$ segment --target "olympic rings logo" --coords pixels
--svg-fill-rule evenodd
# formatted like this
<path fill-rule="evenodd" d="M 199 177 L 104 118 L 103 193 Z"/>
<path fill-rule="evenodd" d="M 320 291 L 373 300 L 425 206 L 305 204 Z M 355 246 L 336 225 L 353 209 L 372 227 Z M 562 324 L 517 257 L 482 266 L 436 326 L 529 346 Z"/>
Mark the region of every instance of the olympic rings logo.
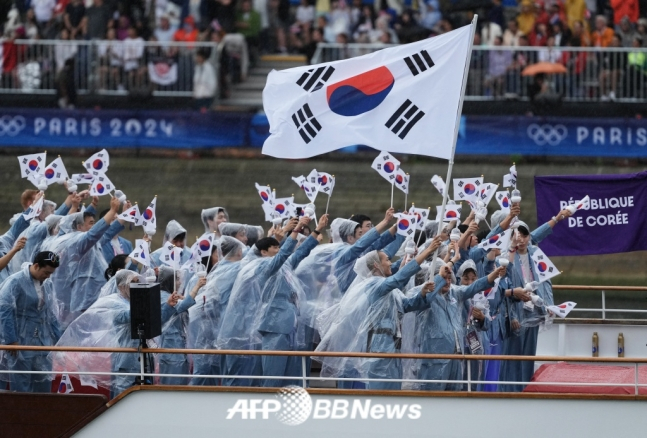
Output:
<path fill-rule="evenodd" d="M 13 117 L 8 115 L 3 115 L 5 116 L 0 117 L 0 136 L 4 136 L 6 135 L 12 137 L 18 135 L 26 126 L 26 119 L 22 116 L 17 116 Z"/>
<path fill-rule="evenodd" d="M 565 139 L 568 133 L 567 128 L 561 124 L 553 126 L 548 124 L 540 125 L 534 123 L 528 126 L 527 131 L 528 136 L 538 145 L 540 146 L 548 144 L 548 145 L 555 146 Z"/>

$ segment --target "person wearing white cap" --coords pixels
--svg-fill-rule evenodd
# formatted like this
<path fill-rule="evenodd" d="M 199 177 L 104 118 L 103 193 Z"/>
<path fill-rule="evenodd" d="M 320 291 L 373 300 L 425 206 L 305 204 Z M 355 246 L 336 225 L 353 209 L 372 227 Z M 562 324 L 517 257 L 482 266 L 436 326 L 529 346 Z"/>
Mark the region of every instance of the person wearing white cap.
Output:
<path fill-rule="evenodd" d="M 531 258 L 533 253 L 539 248 L 535 246 L 552 233 L 553 227 L 559 222 L 573 215 L 568 209 L 564 209 L 546 223 L 531 233 L 528 225 L 522 221 L 518 221 L 512 226 L 516 229 L 511 240 L 509 254 L 511 287 L 523 287 L 539 278 Z M 532 356 L 536 354 L 539 327 L 522 327 L 523 319 L 540 315 L 546 311 L 541 307 L 535 306 L 530 303 L 523 304 L 519 302 L 513 304 L 510 309 L 510 314 L 512 335 L 506 341 L 504 347 L 504 354 Z M 501 381 L 529 382 L 534 374 L 534 360 L 527 361 L 506 361 L 502 364 L 501 373 Z M 552 283 L 548 280 L 540 283 L 536 292 L 546 305 L 553 305 Z M 523 390 L 524 385 L 499 385 L 499 391 L 519 392 Z"/>

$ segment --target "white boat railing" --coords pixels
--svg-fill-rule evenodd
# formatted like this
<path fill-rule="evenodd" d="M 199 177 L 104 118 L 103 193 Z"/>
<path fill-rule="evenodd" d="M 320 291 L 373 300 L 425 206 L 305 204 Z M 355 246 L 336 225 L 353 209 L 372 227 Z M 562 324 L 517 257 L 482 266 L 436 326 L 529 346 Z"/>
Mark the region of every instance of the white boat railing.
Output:
<path fill-rule="evenodd" d="M 87 353 L 129 353 L 138 354 L 141 367 L 139 373 L 131 372 L 81 371 L 58 369 L 51 371 L 26 371 L 0 370 L 0 374 L 67 374 L 71 376 L 131 376 L 145 382 L 147 378 L 162 377 L 172 377 L 189 378 L 193 377 L 219 379 L 225 378 L 259 380 L 272 379 L 293 381 L 306 389 L 311 382 L 337 382 L 341 381 L 382 382 L 397 382 L 410 384 L 425 383 L 440 383 L 465 384 L 467 392 L 475 392 L 471 385 L 478 384 L 496 384 L 526 386 L 530 384 L 540 386 L 603 387 L 624 387 L 633 388 L 633 396 L 640 394 L 639 388 L 647 387 L 647 383 L 641 383 L 639 377 L 639 364 L 647 364 L 647 358 L 581 357 L 555 356 L 526 356 L 447 354 L 373 353 L 324 352 L 300 351 L 238 350 L 174 349 L 146 348 L 140 350 L 132 348 L 52 347 L 12 345 L 1 345 L 0 351 L 82 352 Z M 308 357 L 332 357 L 378 359 L 378 358 L 423 360 L 436 359 L 460 360 L 465 362 L 467 377 L 462 380 L 387 379 L 383 378 L 353 378 L 308 376 L 306 370 Z M 634 382 L 548 382 L 486 381 L 471 379 L 471 370 L 472 362 L 481 360 L 556 362 L 598 364 L 632 365 L 634 372 Z M 214 375 L 169 374 L 146 372 L 144 366 L 147 354 L 194 354 L 260 356 L 292 356 L 300 357 L 303 372 L 301 376 Z"/>
<path fill-rule="evenodd" d="M 601 313 L 601 320 L 607 320 L 607 313 L 647 314 L 647 309 L 630 309 L 608 308 L 607 305 L 607 292 L 645 292 L 647 297 L 647 287 L 631 286 L 597 286 L 575 285 L 553 285 L 552 287 L 554 291 L 599 291 L 601 294 L 601 308 L 586 308 L 576 307 L 570 311 L 575 312 L 590 312 Z M 642 319 L 647 319 L 647 318 L 639 318 Z"/>

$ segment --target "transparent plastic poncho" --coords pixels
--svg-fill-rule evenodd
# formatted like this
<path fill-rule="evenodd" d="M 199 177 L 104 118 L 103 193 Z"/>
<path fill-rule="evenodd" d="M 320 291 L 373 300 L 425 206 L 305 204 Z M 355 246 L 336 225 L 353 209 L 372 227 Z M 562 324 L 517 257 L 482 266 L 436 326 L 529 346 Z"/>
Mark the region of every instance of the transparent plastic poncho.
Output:
<path fill-rule="evenodd" d="M 120 292 L 99 299 L 85 312 L 70 324 L 56 345 L 61 346 L 123 348 L 138 348 L 139 340 L 131 339 L 130 320 L 130 283 L 137 280 L 138 274 L 132 271 L 121 270 L 115 276 Z M 117 372 L 140 373 L 140 365 L 137 353 L 98 353 L 76 352 L 52 352 L 49 356 L 52 360 L 54 372 L 74 375 L 79 372 Z M 134 382 L 135 376 L 114 376 L 93 374 L 88 377 L 78 377 L 83 380 L 89 380 L 101 387 L 109 389 L 116 393 L 120 392 Z"/>
<path fill-rule="evenodd" d="M 386 294 L 378 294 L 378 289 L 387 278 L 358 273 L 359 281 L 349 289 L 338 304 L 322 315 L 322 319 L 330 318 L 329 322 L 324 323 L 328 327 L 315 351 L 354 352 L 367 352 L 372 348 L 394 352 L 399 350 L 399 341 L 402 337 L 401 320 L 403 313 L 402 303 L 403 293 L 398 289 L 393 289 Z M 400 359 L 379 359 L 338 357 L 322 357 L 314 355 L 314 359 L 322 363 L 321 375 L 327 377 L 345 377 L 352 376 L 362 379 L 370 377 L 375 378 L 393 378 L 393 370 L 400 367 Z M 367 264 L 366 257 L 372 257 L 370 253 L 356 261 L 356 271 Z M 382 343 L 383 336 L 389 345 L 375 345 Z"/>
<path fill-rule="evenodd" d="M 110 225 L 100 221 L 87 232 L 77 231 L 77 227 L 83 223 L 83 213 L 77 213 L 63 217 L 59 223 L 59 235 L 51 240 L 46 239 L 41 247 L 41 251 L 52 251 L 60 256 L 60 265 L 51 277 L 54 287 L 55 299 L 62 304 L 61 313 L 64 328 L 82 311 L 90 307 L 98 298 L 101 288 L 106 282 L 104 275 L 108 265 L 103 256 L 101 249 L 100 239 Z M 100 222 L 104 225 L 104 229 L 99 227 Z"/>
<path fill-rule="evenodd" d="M 52 283 L 49 279 L 41 284 L 42 300 L 39 296 L 29 271 L 30 264 L 25 264 L 18 273 L 13 275 L 3 282 L 0 291 L 0 343 L 7 345 L 15 342 L 21 345 L 36 345 L 51 346 L 55 345 L 61 335 L 61 331 L 57 316 L 59 312 L 59 305 L 54 298 L 52 291 Z M 35 371 L 50 371 L 49 361 L 31 359 L 37 356 L 47 356 L 46 352 L 19 351 L 14 355 L 7 351 L 0 351 L 0 369 L 4 370 L 19 369 Z M 52 380 L 52 374 L 47 373 L 34 376 L 35 381 Z M 0 380 L 9 382 L 10 374 L 0 373 Z"/>

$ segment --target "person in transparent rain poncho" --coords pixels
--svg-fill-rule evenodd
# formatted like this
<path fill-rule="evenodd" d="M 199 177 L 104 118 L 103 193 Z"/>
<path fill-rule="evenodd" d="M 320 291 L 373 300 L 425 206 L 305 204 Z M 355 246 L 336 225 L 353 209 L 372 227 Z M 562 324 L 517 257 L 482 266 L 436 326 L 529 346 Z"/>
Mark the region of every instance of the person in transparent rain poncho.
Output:
<path fill-rule="evenodd" d="M 527 284 L 540 281 L 531 256 L 538 249 L 536 245 L 551 234 L 554 226 L 560 221 L 567 218 L 572 214 L 568 209 L 564 209 L 553 218 L 531 233 L 527 224 L 521 221 L 516 222 L 509 252 L 509 266 L 511 287 L 525 287 Z M 504 355 L 516 355 L 535 356 L 536 352 L 539 329 L 538 325 L 524 324 L 525 321 L 544 317 L 547 313 L 544 306 L 534 305 L 530 302 L 516 302 L 511 306 L 510 315 L 512 336 L 508 338 L 504 345 Z M 526 361 L 504 361 L 500 371 L 502 381 L 523 382 L 529 382 L 534 374 L 534 360 Z M 552 282 L 548 280 L 538 284 L 534 293 L 540 297 L 546 307 L 553 304 Z M 499 391 L 511 392 L 518 392 L 523 391 L 525 385 L 499 385 Z"/>
<path fill-rule="evenodd" d="M 70 193 L 67 197 L 64 203 L 57 209 L 57 204 L 49 200 L 44 200 L 41 214 L 31 220 L 28 228 L 21 233 L 19 237 L 26 237 L 27 239 L 24 249 L 17 254 L 12 260 L 9 268 L 11 273 L 19 272 L 23 263 L 31 263 L 34 257 L 40 250 L 44 240 L 50 235 L 49 231 L 50 227 L 47 222 L 47 219 L 54 214 L 60 218 L 67 215 L 73 205 L 78 206 L 81 200 L 80 196 L 74 193 Z"/>
<path fill-rule="evenodd" d="M 328 215 L 323 215 L 320 219 L 316 228 L 309 237 L 305 239 L 283 265 L 277 274 L 269 278 L 262 291 L 262 303 L 254 325 L 262 336 L 262 350 L 303 351 L 312 344 L 314 338 L 313 321 L 306 319 L 311 314 L 307 312 L 301 313 L 301 307 L 306 305 L 307 299 L 303 286 L 294 273 L 299 264 L 303 261 L 318 244 L 317 236 L 324 230 L 328 222 Z M 262 356 L 262 363 L 263 375 L 269 377 L 262 382 L 262 386 L 269 387 L 276 387 L 289 385 L 295 381 L 280 379 L 280 376 L 298 377 L 303 374 L 301 357 L 290 356 Z M 310 219 L 306 218 L 300 221 L 299 231 L 308 224 Z M 308 374 L 310 361 L 306 360 L 306 372 Z"/>
<path fill-rule="evenodd" d="M 54 346 L 62 334 L 56 317 L 57 305 L 53 298 L 51 276 L 59 266 L 59 259 L 56 254 L 49 252 L 38 252 L 35 257 L 32 264 L 27 264 L 18 272 L 10 276 L 0 287 L 0 338 L 3 345 L 21 345 Z M 2 351 L 0 358 L 0 367 L 16 371 L 51 371 L 52 367 L 46 352 L 34 351 Z M 51 374 L 0 374 L 0 375 L 3 380 L 8 378 L 11 391 L 26 392 L 51 392 Z"/>
<path fill-rule="evenodd" d="M 246 246 L 251 247 L 255 245 L 257 241 L 264 237 L 264 229 L 260 226 L 246 225 L 246 235 L 247 239 Z"/>
<path fill-rule="evenodd" d="M 164 243 L 169 242 L 182 249 L 180 260 L 180 266 L 184 265 L 191 257 L 191 251 L 186 246 L 187 234 L 187 230 L 174 220 L 170 220 L 167 224 L 164 235 Z M 159 267 L 163 264 L 160 260 L 161 254 L 163 250 L 163 246 L 151 253 L 151 267 Z"/>
<path fill-rule="evenodd" d="M 381 232 L 380 236 L 370 247 L 366 249 L 362 255 L 364 255 L 373 250 L 383 250 L 391 257 L 395 254 L 405 240 L 405 237 L 399 234 L 393 234 L 389 230 Z M 350 217 L 350 220 L 358 223 L 361 227 L 361 234 L 362 236 L 370 231 L 373 227 L 370 217 L 362 214 L 355 214 Z"/>
<path fill-rule="evenodd" d="M 55 272 L 51 279 L 53 283 L 55 298 L 62 304 L 61 321 L 62 327 L 66 327 L 70 322 L 93 304 L 98 297 L 101 288 L 105 283 L 104 273 L 107 266 L 101 250 L 101 244 L 108 242 L 123 229 L 123 224 L 116 217 L 121 202 L 116 198 L 112 198 L 110 202 L 110 211 L 101 219 L 95 223 L 93 213 L 77 213 L 64 217 L 59 224 L 59 236 L 43 245 L 41 250 L 48 250 L 59 254 L 62 261 L 61 267 Z"/>
<path fill-rule="evenodd" d="M 490 301 L 481 292 L 473 297 L 463 302 L 463 319 L 466 328 L 465 331 L 466 335 L 463 339 L 463 351 L 467 354 L 489 354 L 490 348 L 490 341 L 488 335 L 491 322 L 489 308 Z M 478 278 L 478 269 L 476 264 L 473 260 L 469 259 L 462 264 L 457 273 L 458 281 L 459 286 L 469 286 L 475 282 Z M 486 372 L 486 361 L 470 361 L 470 376 L 471 380 L 484 381 Z M 472 384 L 472 390 L 480 390 L 482 386 L 479 384 Z M 496 291 L 485 289 L 489 293 L 496 293 Z M 456 262 L 455 258 L 451 260 Z"/>
<path fill-rule="evenodd" d="M 237 223 L 231 223 L 227 222 L 219 225 L 220 235 L 233 237 L 241 241 L 245 246 L 247 243 L 247 232 L 246 225 Z"/>
<path fill-rule="evenodd" d="M 441 281 L 443 285 L 439 292 L 426 296 L 430 305 L 428 309 L 422 311 L 417 316 L 414 337 L 420 353 L 443 354 L 462 354 L 464 350 L 463 343 L 466 324 L 463 317 L 463 310 L 464 302 L 480 292 L 492 287 L 496 278 L 505 276 L 505 268 L 501 267 L 496 269 L 486 277 L 479 279 L 468 286 L 457 285 L 451 261 L 446 264 L 438 258 L 435 264 L 435 281 L 437 286 Z M 444 359 L 422 359 L 414 363 L 413 375 L 422 380 L 463 380 L 463 360 Z M 420 383 L 420 389 L 427 390 L 461 390 L 464 385 L 457 383 L 438 382 L 436 383 Z"/>
<path fill-rule="evenodd" d="M 118 293 L 109 295 L 99 299 L 86 311 L 69 325 L 56 345 L 70 347 L 138 348 L 140 340 L 131 338 L 130 297 L 130 284 L 144 281 L 137 273 L 129 270 L 120 270 L 115 276 Z M 77 352 L 53 352 L 49 354 L 53 362 L 54 372 L 72 374 L 83 372 L 105 372 L 108 364 L 111 373 L 140 373 L 139 355 L 135 353 L 99 353 Z M 127 389 L 135 383 L 136 376 L 79 375 L 82 384 L 97 385 L 110 390 L 112 398 L 116 396 Z"/>
<path fill-rule="evenodd" d="M 434 282 L 426 283 L 415 296 L 407 297 L 401 291 L 415 274 L 421 269 L 420 265 L 440 246 L 440 238 L 436 238 L 433 243 L 400 269 L 397 274 L 391 276 L 391 263 L 389 257 L 383 252 L 373 251 L 357 260 L 354 270 L 357 274 L 357 280 L 336 306 L 339 310 L 322 316 L 333 318 L 316 351 L 395 353 L 399 353 L 402 337 L 401 324 L 404 313 L 428 308 L 427 296 L 434 288 Z M 322 365 L 321 376 L 360 379 L 402 379 L 402 367 L 399 359 L 383 358 L 349 358 L 315 357 Z M 370 389 L 401 389 L 401 382 L 386 382 L 372 381 L 366 386 Z M 363 386 L 357 381 L 354 386 L 358 388 Z M 436 287 L 442 287 L 442 282 Z"/>
<path fill-rule="evenodd" d="M 243 256 L 244 245 L 238 240 L 232 237 L 224 236 L 219 239 L 220 251 L 219 262 L 209 274 L 205 287 L 201 289 L 195 300 L 197 304 L 189 308 L 189 349 L 216 349 L 216 342 L 222 323 L 222 319 L 228 305 L 233 286 L 241 267 L 241 260 Z M 194 354 L 193 359 L 193 377 L 190 385 L 203 385 L 214 386 L 219 384 L 220 379 L 200 377 L 207 375 L 222 375 L 225 371 L 225 355 Z"/>
<path fill-rule="evenodd" d="M 205 232 L 215 232 L 218 238 L 220 237 L 219 224 L 229 221 L 229 216 L 227 210 L 223 207 L 213 207 L 211 208 L 203 209 L 201 213 L 201 219 L 205 228 Z"/>
<path fill-rule="evenodd" d="M 191 290 L 185 289 L 183 295 L 183 277 L 187 274 L 182 270 L 176 271 L 163 265 L 159 270 L 158 280 L 161 292 L 160 296 L 161 300 L 162 332 L 159 338 L 160 348 L 177 349 L 187 349 L 187 332 L 189 324 L 189 308 L 195 304 L 195 298 L 200 290 L 206 283 L 206 277 L 200 277 Z M 158 358 L 159 374 L 189 374 L 189 361 L 186 354 L 161 353 Z M 162 376 L 159 380 L 160 384 L 173 385 L 184 385 L 188 384 L 189 377 L 182 377 Z"/>
<path fill-rule="evenodd" d="M 296 271 L 297 276 L 304 284 L 308 303 L 317 303 L 315 307 L 311 307 L 308 311 L 312 312 L 311 320 L 315 320 L 321 312 L 331 307 L 338 302 L 356 277 L 354 270 L 355 261 L 371 247 L 389 227 L 389 224 L 393 217 L 395 210 L 391 208 L 386 212 L 384 220 L 374 227 L 370 227 L 369 231 L 362 235 L 362 228 L 360 223 L 350 220 L 339 218 L 334 219 L 331 224 L 332 243 L 318 246 L 300 265 Z M 387 231 L 394 236 L 396 232 L 395 225 Z"/>
<path fill-rule="evenodd" d="M 27 244 L 27 239 L 23 237 L 19 237 L 30 225 L 31 220 L 26 220 L 23 214 L 19 213 L 14 216 L 15 220 L 10 220 L 10 229 L 4 234 L 0 236 L 0 284 L 12 274 L 10 264 L 12 260 Z M 37 192 L 31 204 L 24 204 L 26 209 L 23 213 L 29 212 L 32 204 L 38 201 L 43 196 L 43 192 Z M 19 264 L 16 269 L 20 268 Z"/>
<path fill-rule="evenodd" d="M 295 217 L 291 221 L 291 234 L 281 246 L 275 238 L 263 238 L 250 250 L 241 263 L 245 263 L 240 271 L 233 287 L 217 340 L 218 349 L 235 350 L 259 350 L 261 346 L 261 336 L 254 324 L 257 320 L 257 315 L 261 306 L 263 289 L 273 276 L 280 275 L 281 268 L 292 254 L 297 243 L 300 228 L 308 223 L 309 218 L 303 217 L 299 222 Z M 226 374 L 230 376 L 258 376 L 262 375 L 261 366 L 261 360 L 259 356 L 232 355 L 226 357 Z M 231 378 L 223 379 L 223 386 L 260 386 L 260 379 Z"/>

